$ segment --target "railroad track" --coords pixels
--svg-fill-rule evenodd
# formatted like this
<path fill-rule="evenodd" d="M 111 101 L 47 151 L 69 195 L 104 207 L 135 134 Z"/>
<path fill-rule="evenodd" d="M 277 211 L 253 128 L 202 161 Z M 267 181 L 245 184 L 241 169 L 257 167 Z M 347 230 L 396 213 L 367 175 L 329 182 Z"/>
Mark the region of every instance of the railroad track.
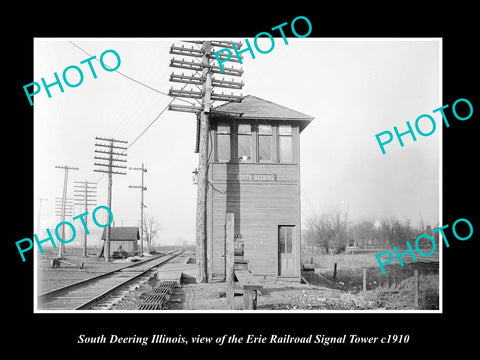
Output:
<path fill-rule="evenodd" d="M 181 249 L 173 252 L 137 263 L 133 263 L 122 268 L 71 284 L 61 288 L 39 295 L 37 301 L 39 310 L 84 310 L 93 308 L 103 300 L 114 292 L 122 288 L 143 277 L 144 279 L 149 277 L 154 269 L 171 260 L 184 252 Z"/>

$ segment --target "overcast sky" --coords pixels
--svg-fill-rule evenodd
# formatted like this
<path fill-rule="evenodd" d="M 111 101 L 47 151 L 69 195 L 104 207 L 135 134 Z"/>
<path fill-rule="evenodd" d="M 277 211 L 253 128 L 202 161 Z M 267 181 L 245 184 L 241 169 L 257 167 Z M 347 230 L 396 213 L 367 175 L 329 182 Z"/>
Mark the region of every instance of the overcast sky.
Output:
<path fill-rule="evenodd" d="M 395 216 L 402 220 L 409 218 L 417 225 L 421 215 L 424 222 L 433 226 L 439 222 L 441 121 L 438 113 L 432 115 L 432 110 L 441 106 L 441 39 L 288 39 L 288 46 L 277 37 L 275 47 L 269 54 L 257 54 L 255 59 L 244 53 L 243 95 L 254 95 L 315 117 L 313 121 L 301 134 L 302 219 L 335 207 L 348 209 L 350 220 L 367 219 L 377 220 L 387 216 Z M 76 88 L 65 87 L 63 94 L 56 86 L 51 88 L 52 98 L 48 98 L 44 90 L 35 96 L 34 115 L 35 230 L 37 226 L 38 198 L 48 198 L 42 204 L 40 228 L 54 228 L 60 220 L 54 215 L 55 198 L 62 195 L 64 172 L 54 165 L 78 166 L 81 170 L 69 172 L 68 196 L 73 197 L 73 181 L 98 181 L 98 205 L 107 203 L 107 176 L 94 172 L 95 136 L 111 137 L 132 142 L 166 107 L 171 98 L 116 73 L 103 71 L 98 62 L 93 62 L 98 78 L 93 79 L 87 65 L 79 62 L 89 57 L 69 41 L 99 58 L 103 51 L 113 48 L 121 57 L 120 72 L 161 92 L 168 93 L 170 73 L 182 71 L 169 67 L 171 43 L 181 44 L 179 39 L 67 39 L 35 39 L 34 64 L 34 81 L 40 82 L 43 76 L 47 83 L 53 82 L 53 72 L 61 74 L 68 65 L 77 65 L 84 70 L 84 82 Z M 147 215 L 153 215 L 163 227 L 159 243 L 195 242 L 196 187 L 192 183 L 192 171 L 198 164 L 198 155 L 193 152 L 195 143 L 195 114 L 166 111 L 127 152 L 127 166 L 139 167 L 143 161 L 148 171 L 145 175 Z M 114 175 L 112 209 L 116 226 L 137 226 L 140 215 L 140 189 L 129 189 L 128 185 L 140 185 L 140 171 L 128 171 L 126 176 Z M 393 131 L 393 126 L 406 130 L 405 122 L 410 121 L 413 127 L 416 117 L 426 113 L 437 119 L 437 131 L 429 137 L 417 136 L 416 143 L 406 136 L 403 148 L 395 141 L 386 146 L 387 155 L 382 155 L 374 134 L 387 130 Z M 114 56 L 105 56 L 105 63 L 115 65 Z"/>

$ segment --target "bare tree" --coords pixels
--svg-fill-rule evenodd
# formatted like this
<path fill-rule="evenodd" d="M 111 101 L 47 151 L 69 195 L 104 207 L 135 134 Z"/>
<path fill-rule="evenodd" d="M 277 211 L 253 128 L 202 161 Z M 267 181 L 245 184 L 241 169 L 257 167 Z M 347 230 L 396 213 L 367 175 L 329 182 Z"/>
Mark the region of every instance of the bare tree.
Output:
<path fill-rule="evenodd" d="M 313 216 L 307 219 L 308 225 L 308 230 L 304 234 L 305 244 L 324 249 L 328 252 L 333 249 L 341 253 L 347 246 L 351 245 L 351 239 L 353 239 L 353 243 L 361 247 L 374 248 L 387 248 L 395 246 L 401 249 L 405 248 L 406 241 L 413 242 L 419 235 L 424 233 L 428 229 L 427 233 L 431 233 L 431 226 L 424 227 L 423 218 L 419 226 L 412 226 L 410 218 L 406 218 L 403 222 L 394 216 L 386 217 L 381 220 L 379 226 L 372 220 L 367 219 L 356 221 L 352 223 L 348 223 L 348 211 L 340 208 L 334 208 L 324 212 L 319 216 Z"/>
<path fill-rule="evenodd" d="M 348 212 L 346 211 L 342 212 L 339 208 L 334 208 L 323 213 L 317 217 L 309 219 L 310 226 L 315 230 L 316 236 L 316 244 L 329 252 L 330 249 L 334 249 L 338 251 L 343 251 L 349 242 L 347 227 Z"/>
<path fill-rule="evenodd" d="M 150 250 L 152 249 L 152 244 L 153 240 L 157 237 L 159 232 L 163 229 L 158 220 L 156 219 L 152 216 L 146 215 L 147 216 L 144 216 L 142 227 L 143 226 L 144 239 L 146 240 L 147 244 L 147 249 Z"/>
<path fill-rule="evenodd" d="M 382 240 L 382 244 L 378 244 L 385 247 L 397 246 L 404 249 L 406 241 L 412 242 L 416 237 L 422 233 L 421 225 L 416 228 L 412 227 L 410 219 L 408 218 L 405 219 L 404 224 L 395 217 L 388 217 L 381 220 L 380 236 Z"/>
<path fill-rule="evenodd" d="M 366 248 L 374 246 L 374 242 L 378 236 L 377 231 L 372 220 L 362 220 L 357 222 L 351 226 L 351 230 L 352 236 L 356 245 L 361 247 Z"/>

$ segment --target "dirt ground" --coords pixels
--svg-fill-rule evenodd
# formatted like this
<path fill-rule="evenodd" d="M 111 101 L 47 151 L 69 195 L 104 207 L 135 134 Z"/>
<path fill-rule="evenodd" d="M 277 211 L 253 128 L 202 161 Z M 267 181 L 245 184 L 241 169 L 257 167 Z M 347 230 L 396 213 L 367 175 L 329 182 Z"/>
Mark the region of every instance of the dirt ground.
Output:
<path fill-rule="evenodd" d="M 274 280 L 264 282 L 264 288 L 257 298 L 257 310 L 400 310 L 415 309 L 412 297 L 409 292 L 403 293 L 399 290 L 387 291 L 370 290 L 365 292 L 354 292 L 326 287 Z M 172 296 L 173 301 L 169 305 L 169 309 L 176 310 L 182 309 L 197 310 L 205 310 L 226 309 L 226 299 L 217 295 L 225 289 L 225 283 L 210 283 L 208 284 L 184 284 L 176 296 Z M 242 304 L 241 296 L 235 296 L 235 309 L 242 309 Z M 433 309 L 421 303 L 419 309 Z"/>
<path fill-rule="evenodd" d="M 324 310 L 328 311 L 341 310 L 408 310 L 415 309 L 412 294 L 408 286 L 400 286 L 395 289 L 369 290 L 365 292 L 342 290 L 319 285 L 312 285 L 268 279 L 268 281 L 259 281 L 264 284 L 264 288 L 257 297 L 257 310 Z M 225 291 L 225 282 L 214 282 L 203 284 L 197 284 L 194 279 L 183 277 L 181 285 L 174 289 L 166 310 L 227 310 L 226 297 L 218 295 Z M 119 303 L 112 310 L 136 310 L 143 293 L 150 291 L 152 283 L 141 286 L 135 293 L 129 294 Z M 235 310 L 242 310 L 242 296 L 235 296 Z M 438 308 L 438 295 L 437 297 L 437 307 L 428 305 L 422 300 L 418 309 L 433 309 Z"/>
<path fill-rule="evenodd" d="M 369 283 L 366 292 L 361 291 L 361 286 L 356 282 L 349 282 L 343 279 L 333 282 L 331 277 L 319 271 L 309 271 L 301 273 L 310 284 L 281 281 L 274 279 L 259 279 L 264 286 L 257 298 L 257 310 L 403 310 L 414 309 L 413 296 L 411 278 L 402 279 L 389 286 L 374 286 L 373 281 Z M 105 263 L 103 259 L 97 257 L 96 251 L 90 252 L 86 258 L 81 256 L 81 251 L 72 251 L 67 252 L 66 260 L 72 264 L 61 264 L 60 268 L 51 268 L 47 253 L 44 259 L 40 255 L 37 260 L 37 274 L 38 294 L 46 292 L 65 285 L 125 266 L 125 263 Z M 225 282 L 213 282 L 205 284 L 197 284 L 193 276 L 185 274 L 182 278 L 182 283 L 174 289 L 168 305 L 168 310 L 226 310 L 226 298 L 218 295 L 225 290 Z M 438 309 L 439 300 L 438 287 L 438 273 L 430 273 L 423 274 L 420 283 L 420 305 L 418 309 Z M 155 282 L 147 282 L 126 296 L 111 309 L 114 310 L 136 310 L 143 293 L 151 290 L 155 286 Z M 420 267 L 420 274 L 422 264 L 411 264 L 407 269 L 403 268 L 399 270 L 403 273 Z M 235 296 L 235 309 L 242 309 L 242 296 Z M 79 267 L 83 261 L 83 268 Z"/>
<path fill-rule="evenodd" d="M 98 251 L 94 249 L 88 252 L 86 257 L 82 257 L 82 250 L 78 248 L 70 248 L 65 255 L 65 261 L 72 264 L 61 263 L 59 268 L 52 268 L 50 263 L 55 254 L 53 250 L 47 251 L 42 255 L 38 254 L 36 266 L 37 270 L 37 293 L 40 294 L 68 285 L 72 283 L 99 275 L 103 273 L 115 270 L 127 264 L 111 262 L 107 264 L 103 258 L 98 258 Z M 79 267 L 83 262 L 83 268 Z"/>
<path fill-rule="evenodd" d="M 269 281 L 264 283 L 264 288 L 257 298 L 257 310 L 341 310 L 364 309 L 378 309 L 378 305 L 372 293 L 356 295 L 347 292 L 326 288 L 314 287 L 304 284 L 280 281 Z M 225 291 L 225 282 L 215 282 L 203 284 L 183 282 L 172 293 L 167 310 L 227 310 L 227 304 L 225 296 L 218 295 Z M 134 293 L 127 295 L 122 301 L 115 305 L 114 310 L 136 310 L 142 294 L 151 290 L 150 284 L 145 284 Z M 235 296 L 235 310 L 241 310 L 243 304 L 241 296 Z"/>

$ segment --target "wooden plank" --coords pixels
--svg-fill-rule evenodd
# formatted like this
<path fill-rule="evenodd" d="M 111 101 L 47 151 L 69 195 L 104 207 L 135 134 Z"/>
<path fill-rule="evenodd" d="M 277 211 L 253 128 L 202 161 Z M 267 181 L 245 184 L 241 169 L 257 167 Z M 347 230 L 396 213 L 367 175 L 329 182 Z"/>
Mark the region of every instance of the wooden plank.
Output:
<path fill-rule="evenodd" d="M 236 270 L 235 272 L 235 276 L 242 287 L 243 289 L 254 290 L 259 290 L 263 289 L 263 285 L 261 285 L 259 281 L 247 270 Z"/>
<path fill-rule="evenodd" d="M 171 271 L 161 271 L 157 272 L 157 279 L 161 281 L 167 281 L 169 280 L 176 281 L 177 284 L 180 284 L 183 273 L 183 271 L 179 270 L 175 271 L 175 270 Z"/>
<path fill-rule="evenodd" d="M 245 289 L 244 291 L 243 298 L 243 309 L 246 310 L 255 310 L 255 305 L 254 303 L 255 295 L 254 291 L 249 289 Z"/>
<path fill-rule="evenodd" d="M 234 213 L 226 213 L 226 232 L 225 236 L 226 242 L 226 282 L 227 304 L 227 308 L 233 310 L 234 308 L 234 269 L 235 265 L 234 256 Z"/>
<path fill-rule="evenodd" d="M 234 293 L 237 297 L 237 295 L 242 295 L 243 297 L 244 291 L 245 290 L 236 288 L 234 289 Z M 219 290 L 218 295 L 219 298 L 226 297 L 226 291 L 222 290 Z"/>
<path fill-rule="evenodd" d="M 240 270 L 248 270 L 248 265 L 244 263 L 235 263 L 234 268 L 235 271 Z"/>
<path fill-rule="evenodd" d="M 239 256 L 235 255 L 234 258 L 235 263 L 247 263 L 247 265 L 249 261 L 245 259 L 244 258 L 243 256 Z"/>

